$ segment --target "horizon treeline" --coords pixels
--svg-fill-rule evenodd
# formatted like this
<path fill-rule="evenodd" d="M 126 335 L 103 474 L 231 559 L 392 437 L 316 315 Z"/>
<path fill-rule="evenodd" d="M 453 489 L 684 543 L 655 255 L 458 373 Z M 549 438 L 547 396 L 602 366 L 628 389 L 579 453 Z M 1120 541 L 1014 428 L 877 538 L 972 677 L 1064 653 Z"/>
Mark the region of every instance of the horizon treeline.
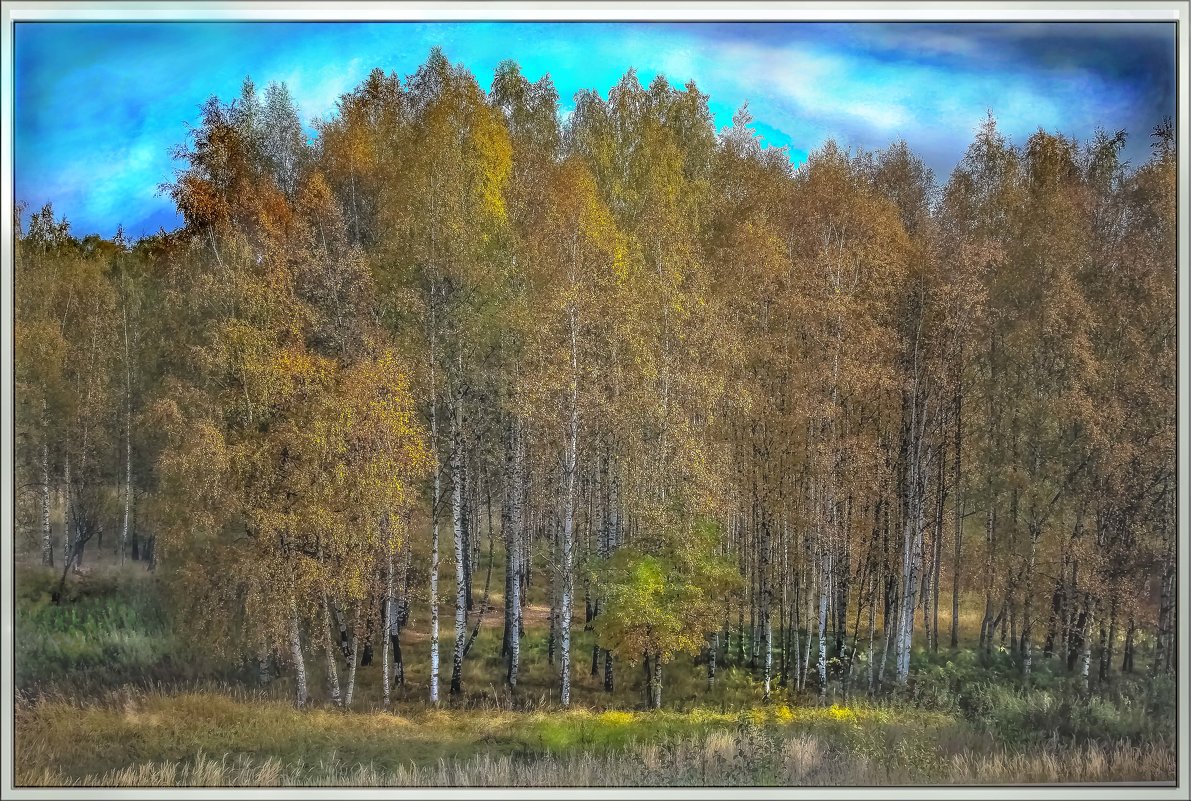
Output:
<path fill-rule="evenodd" d="M 430 702 L 462 691 L 462 668 L 494 589 L 504 595 L 503 682 L 517 686 L 528 595 L 549 603 L 549 654 L 563 706 L 578 670 L 600 675 L 611 691 L 622 669 L 645 670 L 650 706 L 660 706 L 664 664 L 698 654 L 714 683 L 717 659 L 754 670 L 768 699 L 777 689 L 879 693 L 909 681 L 913 649 L 959 648 L 961 606 L 980 618 L 979 652 L 1008 654 L 1026 680 L 1041 661 L 1088 684 L 1122 672 L 1175 670 L 1176 151 L 1169 122 L 1154 131 L 1152 158 L 1137 167 L 1121 162 L 1125 133 L 1094 132 L 1086 143 L 1038 130 L 1021 148 L 1008 143 L 990 116 L 944 183 L 901 141 L 876 152 L 849 152 L 828 141 L 795 170 L 784 150 L 761 146 L 745 107 L 718 133 L 703 93 L 627 74 L 606 96 L 581 91 L 564 121 L 550 77 L 531 83 L 506 60 L 488 90 L 437 50 L 405 81 L 376 69 L 307 140 L 284 84 L 259 92 L 248 79 L 233 103 L 211 97 L 177 155 L 184 165 L 165 188 L 186 223 L 142 240 L 76 238 L 48 205 L 16 232 L 15 357 L 19 527 L 64 582 L 105 533 L 121 558 L 146 559 L 168 579 L 176 624 L 208 649 L 292 671 L 299 705 L 311 696 L 306 662 L 325 658 L 331 700 L 350 706 L 359 651 L 381 650 L 385 691 L 403 678 L 399 636 L 413 604 L 431 632 Z M 595 629 L 595 652 L 575 653 L 574 627 Z M 491 587 L 493 559 L 503 563 L 504 587 Z"/>

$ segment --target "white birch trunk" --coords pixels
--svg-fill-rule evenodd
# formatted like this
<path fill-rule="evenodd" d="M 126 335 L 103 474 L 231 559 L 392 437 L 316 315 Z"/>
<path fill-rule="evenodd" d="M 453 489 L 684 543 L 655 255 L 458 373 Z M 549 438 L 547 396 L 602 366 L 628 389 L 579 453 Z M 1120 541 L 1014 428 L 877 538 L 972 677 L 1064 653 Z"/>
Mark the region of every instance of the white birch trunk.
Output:
<path fill-rule="evenodd" d="M 393 557 L 390 543 L 386 541 L 386 587 L 382 625 L 382 672 L 383 694 L 383 708 L 388 709 L 390 702 L 391 685 L 390 678 L 390 657 L 393 614 Z M 386 533 L 389 528 L 386 524 Z"/>
<path fill-rule="evenodd" d="M 1088 602 L 1088 608 L 1082 646 L 1080 675 L 1082 688 L 1087 693 L 1090 689 L 1091 642 L 1095 613 L 1095 605 Z"/>
<path fill-rule="evenodd" d="M 760 626 L 764 639 L 763 670 L 764 702 L 770 701 L 772 676 L 772 627 L 771 622 L 772 590 L 770 576 L 771 551 L 772 545 L 769 524 L 766 513 L 762 510 L 760 523 L 761 531 L 760 541 L 759 578 Z"/>
<path fill-rule="evenodd" d="M 432 541 L 430 575 L 430 666 L 429 697 L 430 703 L 437 704 L 439 699 L 440 659 L 439 652 L 439 605 L 438 596 L 439 574 L 439 506 L 441 495 L 441 468 L 438 449 L 437 422 L 437 399 L 434 382 L 435 370 L 435 341 L 433 303 L 433 298 L 431 304 L 430 367 L 430 402 L 431 444 L 433 468 L 434 472 L 432 506 Z"/>
<path fill-rule="evenodd" d="M 431 641 L 430 654 L 431 670 L 429 688 L 430 703 L 436 704 L 439 699 L 440 656 L 439 651 L 439 609 L 438 596 L 439 574 L 439 544 L 438 499 L 440 495 L 440 483 L 438 461 L 435 457 L 434 499 L 433 504 L 432 542 L 430 576 L 430 587 Z"/>
<path fill-rule="evenodd" d="M 328 600 L 324 594 L 323 600 L 324 620 L 323 632 L 324 637 L 327 679 L 329 684 L 330 698 L 333 704 L 337 706 L 341 704 L 341 694 L 334 654 L 333 655 L 334 644 L 330 635 L 331 623 Z"/>
<path fill-rule="evenodd" d="M 827 609 L 828 579 L 827 575 L 822 575 L 819 580 L 818 641 L 818 660 L 819 698 L 827 697 Z M 819 570 L 823 570 L 822 566 Z"/>
<path fill-rule="evenodd" d="M 1033 617 L 1032 602 L 1034 575 L 1036 567 L 1036 555 L 1038 536 L 1037 524 L 1031 523 L 1031 541 L 1029 559 L 1025 583 L 1025 594 L 1022 627 L 1022 664 L 1023 678 L 1028 681 L 1032 670 L 1032 639 Z"/>
<path fill-rule="evenodd" d="M 509 665 L 507 679 L 509 686 L 514 689 L 517 685 L 520 659 L 521 599 L 521 579 L 522 563 L 523 517 L 522 500 L 524 493 L 524 452 L 520 419 L 514 419 L 512 451 L 513 460 L 511 481 L 509 522 L 510 528 L 506 545 L 509 549 L 508 568 L 513 572 L 510 591 L 511 622 L 509 636 Z"/>
<path fill-rule="evenodd" d="M 818 648 L 818 659 L 817 664 L 819 683 L 819 696 L 821 700 L 825 699 L 827 690 L 827 647 L 826 632 L 829 578 L 826 571 L 826 561 L 820 553 L 819 578 L 818 584 L 819 594 L 819 605 L 817 622 Z"/>
<path fill-rule="evenodd" d="M 561 565 L 562 592 L 560 607 L 560 666 L 561 676 L 560 699 L 564 708 L 570 705 L 570 686 L 571 642 L 570 638 L 573 585 L 572 565 L 573 555 L 573 534 L 577 456 L 578 416 L 578 387 L 576 314 L 573 304 L 569 312 L 570 330 L 571 364 L 570 403 L 564 471 L 564 498 Z"/>
<path fill-rule="evenodd" d="M 767 702 L 770 700 L 773 662 L 772 635 L 772 627 L 771 616 L 768 609 L 763 609 L 764 625 L 764 629 L 766 641 L 764 665 L 764 693 L 763 700 Z"/>
<path fill-rule="evenodd" d="M 920 552 L 922 545 L 922 527 L 921 502 L 915 485 L 910 491 L 915 494 L 911 499 L 911 511 L 908 517 L 903 548 L 903 571 L 904 579 L 902 603 L 895 654 L 896 666 L 895 676 L 897 683 L 904 684 L 908 679 L 913 636 L 917 586 L 920 569 Z"/>
<path fill-rule="evenodd" d="M 461 681 L 462 663 L 466 637 L 467 578 L 465 574 L 463 528 L 463 515 L 462 434 L 460 429 L 462 398 L 456 393 L 451 419 L 452 448 L 451 452 L 452 512 L 456 585 L 455 614 L 455 644 L 452 669 L 451 694 L 456 695 L 462 692 Z"/>
<path fill-rule="evenodd" d="M 343 702 L 344 708 L 350 709 L 354 693 L 357 667 L 359 662 L 359 622 L 360 612 L 358 604 L 357 606 L 351 640 L 350 665 L 348 675 L 348 680 Z"/>
<path fill-rule="evenodd" d="M 73 533 L 71 502 L 72 493 L 71 480 L 71 461 L 69 455 L 66 455 L 64 464 L 62 508 L 63 512 L 63 553 L 64 565 L 69 567 L 69 563 L 72 559 L 72 531 Z"/>
<path fill-rule="evenodd" d="M 305 706 L 309 697 L 307 679 L 302 649 L 299 622 L 295 601 L 291 598 L 291 618 L 290 635 L 291 655 L 294 663 L 296 680 L 296 703 L 299 708 Z"/>
<path fill-rule="evenodd" d="M 654 656 L 652 668 L 653 670 L 651 686 L 652 692 L 651 705 L 654 710 L 660 710 L 662 701 L 662 671 L 661 654 L 657 652 Z"/>

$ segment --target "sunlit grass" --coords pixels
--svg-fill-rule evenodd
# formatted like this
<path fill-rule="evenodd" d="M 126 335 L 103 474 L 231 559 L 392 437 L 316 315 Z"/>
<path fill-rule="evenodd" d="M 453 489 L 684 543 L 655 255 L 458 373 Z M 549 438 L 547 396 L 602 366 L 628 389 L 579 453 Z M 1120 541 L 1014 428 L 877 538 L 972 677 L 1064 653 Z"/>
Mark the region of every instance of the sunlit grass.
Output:
<path fill-rule="evenodd" d="M 296 725 L 330 727 L 344 747 L 318 751 L 241 750 L 232 744 L 212 750 L 191 741 L 196 750 L 175 757 L 131 752 L 114 767 L 97 765 L 89 773 L 73 763 L 70 772 L 48 760 L 18 753 L 17 785 L 176 786 L 273 786 L 296 785 L 394 786 L 807 785 L 949 784 L 1043 782 L 1169 781 L 1175 776 L 1174 746 L 1167 740 L 1138 746 L 1123 743 L 1074 745 L 1052 742 L 1035 749 L 1017 749 L 987 744 L 980 750 L 938 749 L 923 728 L 882 731 L 883 726 L 863 728 L 864 735 L 854 737 L 855 723 L 842 730 L 799 728 L 705 718 L 706 729 L 677 736 L 608 742 L 595 735 L 541 749 L 506 747 L 493 730 L 504 729 L 515 743 L 524 731 L 541 731 L 542 716 L 533 713 L 497 714 L 436 712 L 428 718 L 367 715 L 379 725 L 366 725 L 359 735 L 400 756 L 361 749 L 334 720 L 306 714 Z M 657 722 L 656 716 L 578 711 L 552 716 L 556 730 L 632 729 L 639 720 Z M 431 724 L 453 752 L 439 760 L 400 749 L 401 741 L 424 745 Z M 468 738 L 453 717 L 472 727 L 478 720 L 483 736 Z M 840 723 L 849 717 L 827 707 L 819 711 Z M 283 722 L 266 714 L 269 723 Z"/>
<path fill-rule="evenodd" d="M 913 651 L 913 682 L 892 694 L 867 696 L 867 664 L 858 664 L 848 696 L 835 685 L 826 700 L 774 683 L 768 704 L 758 675 L 732 658 L 720 662 L 715 684 L 708 688 L 705 667 L 684 656 L 664 666 L 662 711 L 645 711 L 643 670 L 625 660 L 616 661 L 616 691 L 604 691 L 602 670 L 591 675 L 592 636 L 577 619 L 573 636 L 572 708 L 557 705 L 558 667 L 547 659 L 547 632 L 541 617 L 527 627 L 519 686 L 512 692 L 503 683 L 499 594 L 464 665 L 462 696 L 449 695 L 452 629 L 442 629 L 441 705 L 428 706 L 429 642 L 424 621 L 415 617 L 403 644 L 407 680 L 383 710 L 379 653 L 358 671 L 356 696 L 351 711 L 329 705 L 321 652 L 309 652 L 306 661 L 314 703 L 304 710 L 294 708 L 289 672 L 260 687 L 254 671 L 192 659 L 163 616 L 154 577 L 139 566 L 99 565 L 87 577 L 71 579 L 63 605 L 49 604 L 50 572 L 22 567 L 18 583 L 17 767 L 22 784 L 161 784 L 689 784 L 953 782 L 1024 781 L 1029 774 L 1070 782 L 1087 776 L 1155 780 L 1171 777 L 1172 683 L 1120 676 L 1088 698 L 1073 677 L 1041 658 L 1027 687 L 1008 655 L 982 656 L 970 648 Z"/>

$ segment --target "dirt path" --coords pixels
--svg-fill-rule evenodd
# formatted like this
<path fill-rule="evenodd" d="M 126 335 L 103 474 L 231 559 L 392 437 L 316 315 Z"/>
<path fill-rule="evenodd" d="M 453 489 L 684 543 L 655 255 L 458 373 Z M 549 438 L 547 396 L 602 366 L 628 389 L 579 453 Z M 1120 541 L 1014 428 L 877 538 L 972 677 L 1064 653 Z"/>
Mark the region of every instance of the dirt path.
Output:
<path fill-rule="evenodd" d="M 402 642 L 420 642 L 429 640 L 429 613 L 427 609 L 421 608 L 411 628 L 402 631 Z M 549 628 L 550 607 L 546 605 L 530 604 L 523 607 L 524 627 Z M 504 625 L 503 598 L 493 596 L 489 601 L 488 608 L 484 611 L 481 629 L 500 628 Z M 440 642 L 448 630 L 453 631 L 453 609 L 444 606 L 440 612 Z M 575 613 L 572 618 L 572 628 L 582 628 L 584 622 L 581 613 Z M 475 624 L 476 610 L 468 615 L 468 633 Z"/>

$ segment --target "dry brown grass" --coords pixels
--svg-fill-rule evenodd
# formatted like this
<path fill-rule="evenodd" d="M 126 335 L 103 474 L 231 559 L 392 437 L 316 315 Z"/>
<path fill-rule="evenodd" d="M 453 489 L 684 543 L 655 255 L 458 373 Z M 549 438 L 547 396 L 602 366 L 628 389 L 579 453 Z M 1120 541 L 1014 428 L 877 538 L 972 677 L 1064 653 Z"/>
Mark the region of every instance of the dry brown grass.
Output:
<path fill-rule="evenodd" d="M 754 732 L 714 732 L 704 737 L 666 744 L 641 745 L 618 752 L 523 756 L 481 753 L 464 760 L 441 759 L 432 764 L 399 766 L 388 769 L 332 758 L 314 763 L 284 763 L 276 758 L 255 759 L 248 755 L 214 758 L 202 754 L 183 762 L 149 762 L 73 779 L 46 768 L 37 773 L 18 773 L 18 784 L 42 786 L 201 787 L 294 786 L 412 787 L 473 786 L 730 786 L 751 785 L 808 786 L 876 786 L 896 784 L 974 784 L 1149 782 L 1170 780 L 1176 773 L 1175 750 L 1167 745 L 1066 746 L 1052 745 L 1027 753 L 996 752 L 958 755 L 928 767 L 892 763 L 842 749 L 838 743 L 804 733 L 782 740 Z"/>

